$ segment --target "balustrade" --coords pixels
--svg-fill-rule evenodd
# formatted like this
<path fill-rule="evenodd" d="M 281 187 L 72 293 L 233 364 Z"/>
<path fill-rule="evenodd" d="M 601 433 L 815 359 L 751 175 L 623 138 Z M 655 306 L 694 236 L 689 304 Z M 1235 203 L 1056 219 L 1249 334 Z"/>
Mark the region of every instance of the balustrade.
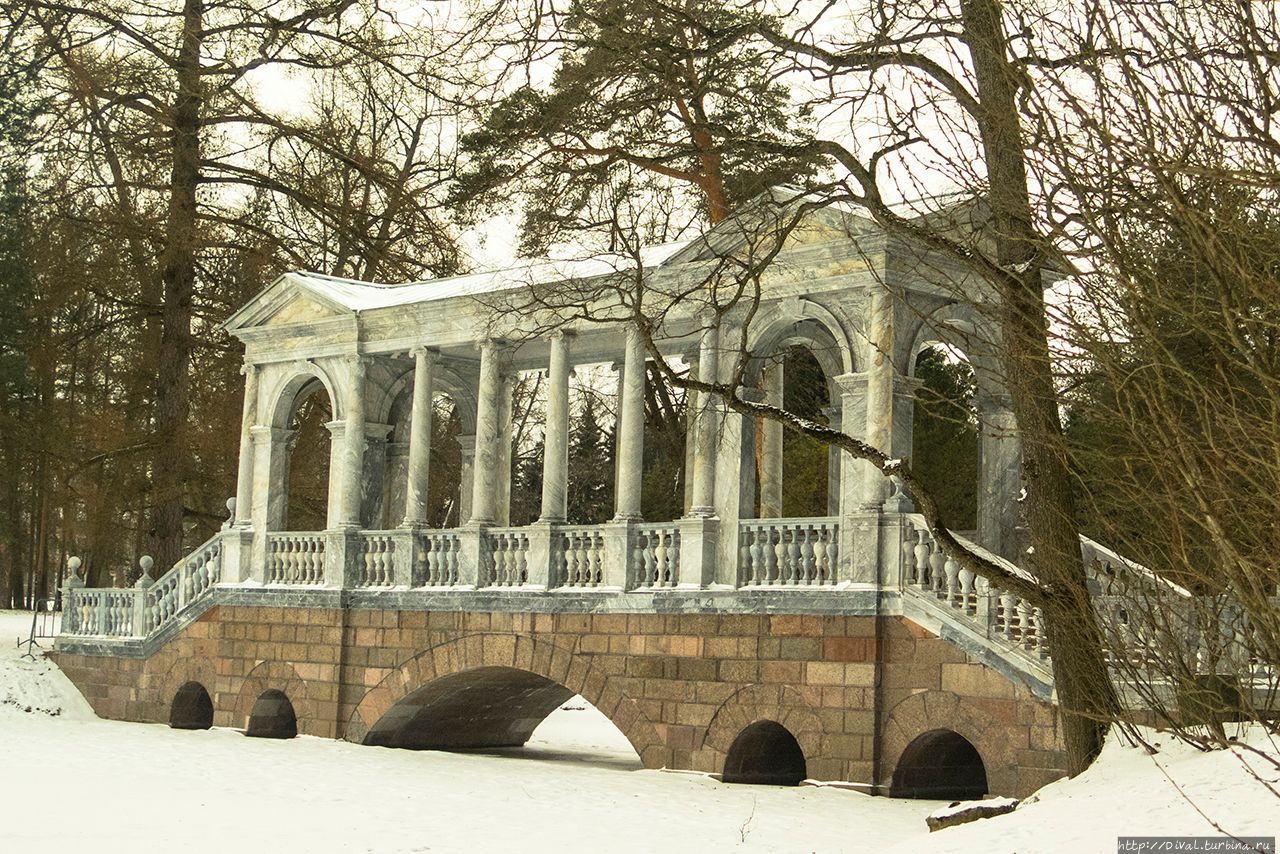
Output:
<path fill-rule="evenodd" d="M 529 539 L 526 532 L 518 528 L 490 528 L 485 531 L 486 547 L 483 551 L 484 559 L 484 571 L 481 578 L 485 586 L 510 587 L 522 586 L 528 582 L 528 559 Z"/>
<path fill-rule="evenodd" d="M 988 637 L 997 637 L 1041 659 L 1048 657 L 1048 646 L 1042 611 L 1014 593 L 997 588 L 944 553 L 920 516 L 912 514 L 903 547 L 903 587 L 943 603 Z M 974 549 L 980 548 L 958 537 L 965 545 Z"/>
<path fill-rule="evenodd" d="M 189 604 L 203 595 L 206 590 L 221 579 L 222 553 L 221 533 L 213 537 L 192 552 L 152 585 L 147 592 L 147 604 L 145 610 L 147 624 L 141 627 L 143 635 L 167 623 Z"/>
<path fill-rule="evenodd" d="M 416 543 L 415 549 L 417 565 L 414 569 L 413 579 L 416 585 L 432 587 L 451 586 L 459 584 L 459 568 L 460 538 L 456 531 L 428 531 L 415 533 Z"/>
<path fill-rule="evenodd" d="M 316 533 L 286 533 L 267 533 L 267 552 L 266 583 L 278 585 L 322 585 L 324 578 L 325 546 L 324 534 Z"/>
<path fill-rule="evenodd" d="M 834 518 L 754 520 L 739 524 L 739 567 L 741 584 L 746 587 L 761 586 L 822 586 L 835 584 L 835 569 L 838 564 L 838 521 Z"/>
<path fill-rule="evenodd" d="M 555 536 L 559 546 L 554 551 L 555 575 L 563 587 L 583 587 L 592 588 L 602 586 L 604 577 L 604 539 L 599 527 L 581 526 L 557 528 Z"/>
<path fill-rule="evenodd" d="M 634 532 L 634 547 L 632 551 L 632 576 L 639 587 L 659 588 L 676 586 L 679 582 L 679 529 L 673 525 L 641 525 Z"/>
<path fill-rule="evenodd" d="M 367 531 L 360 534 L 361 547 L 356 576 L 356 586 L 361 588 L 372 587 L 388 587 L 394 585 L 394 557 L 396 546 L 393 532 L 385 531 Z"/>

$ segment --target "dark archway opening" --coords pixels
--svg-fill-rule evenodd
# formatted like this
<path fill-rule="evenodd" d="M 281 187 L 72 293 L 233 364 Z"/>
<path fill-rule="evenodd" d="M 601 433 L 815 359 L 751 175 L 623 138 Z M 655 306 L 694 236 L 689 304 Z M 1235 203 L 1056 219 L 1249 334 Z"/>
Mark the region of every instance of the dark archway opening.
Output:
<path fill-rule="evenodd" d="M 806 763 L 803 752 L 794 736 L 783 726 L 773 721 L 763 720 L 751 724 L 736 737 L 726 756 L 722 780 L 727 783 L 738 783 L 783 786 L 797 786 L 806 776 Z"/>
<path fill-rule="evenodd" d="M 573 692 L 556 682 L 523 670 L 507 667 L 483 667 L 436 679 L 404 698 L 378 720 L 363 740 L 368 745 L 416 749 L 456 750 L 522 746 L 547 715 L 573 696 Z"/>
<path fill-rule="evenodd" d="M 293 431 L 290 442 L 281 447 L 281 452 L 287 455 L 287 490 L 281 508 L 283 515 L 278 521 L 279 530 L 302 531 L 323 531 L 328 525 L 328 494 L 331 454 L 329 424 L 334 418 L 333 405 L 325 388 L 319 380 L 313 380 L 299 392 L 288 420 L 288 429 Z"/>
<path fill-rule="evenodd" d="M 287 696 L 279 690 L 270 689 L 260 694 L 253 707 L 245 732 L 245 736 L 265 738 L 287 739 L 297 737 L 297 722 L 293 707 Z"/>
<path fill-rule="evenodd" d="M 211 728 L 213 723 L 213 706 L 210 696 L 204 686 L 197 682 L 193 681 L 186 683 L 179 688 L 172 703 L 169 723 L 172 728 L 195 730 Z"/>
<path fill-rule="evenodd" d="M 981 799 L 987 794 L 987 778 L 984 764 L 977 750 L 966 738 L 951 730 L 940 729 L 924 733 L 911 742 L 903 753 L 894 772 L 890 793 L 892 797 L 950 800 Z"/>

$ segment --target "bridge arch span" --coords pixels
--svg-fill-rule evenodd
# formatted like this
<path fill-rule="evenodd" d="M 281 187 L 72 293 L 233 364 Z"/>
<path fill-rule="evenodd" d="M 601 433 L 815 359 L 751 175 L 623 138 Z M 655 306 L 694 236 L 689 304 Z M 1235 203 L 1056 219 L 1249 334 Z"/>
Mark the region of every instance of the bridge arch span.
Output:
<path fill-rule="evenodd" d="M 365 694 L 347 721 L 343 738 L 358 743 L 416 747 L 479 747 L 483 741 L 492 740 L 491 746 L 522 744 L 537 724 L 565 700 L 578 693 L 599 710 L 625 735 L 647 769 L 669 765 L 671 753 L 653 724 L 632 699 L 626 696 L 590 654 L 581 654 L 547 640 L 514 633 L 476 633 L 433 646 L 402 663 Z M 417 740 L 414 734 L 426 734 L 432 725 L 451 723 L 450 714 L 473 700 L 484 710 L 481 723 L 467 735 L 430 742 Z"/>

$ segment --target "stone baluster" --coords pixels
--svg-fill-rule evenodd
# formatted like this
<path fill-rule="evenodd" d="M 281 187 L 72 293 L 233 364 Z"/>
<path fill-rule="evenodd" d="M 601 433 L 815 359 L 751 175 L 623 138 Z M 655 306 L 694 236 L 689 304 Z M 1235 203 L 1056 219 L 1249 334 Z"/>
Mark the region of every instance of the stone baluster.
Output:
<path fill-rule="evenodd" d="M 959 564 L 949 556 L 945 559 L 944 568 L 946 583 L 946 594 L 945 599 L 947 603 L 955 606 L 959 606 L 959 586 L 958 582 L 959 568 Z"/>

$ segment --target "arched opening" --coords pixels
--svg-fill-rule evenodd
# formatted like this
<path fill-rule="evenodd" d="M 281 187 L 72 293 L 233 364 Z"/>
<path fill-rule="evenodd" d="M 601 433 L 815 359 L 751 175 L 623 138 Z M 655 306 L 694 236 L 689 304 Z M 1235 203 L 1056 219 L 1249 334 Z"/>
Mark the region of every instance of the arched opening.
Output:
<path fill-rule="evenodd" d="M 806 776 L 806 763 L 804 755 L 796 739 L 785 727 L 771 720 L 762 720 L 749 725 L 733 741 L 726 756 L 722 780 L 727 783 L 737 783 L 782 786 L 797 786 Z"/>
<path fill-rule="evenodd" d="M 977 517 L 980 444 L 979 440 L 975 374 L 965 356 L 953 347 L 933 343 L 922 346 L 915 358 L 913 374 L 918 383 L 912 417 L 912 466 L 938 504 L 942 522 L 952 530 L 970 532 L 977 529 Z"/>
<path fill-rule="evenodd" d="M 275 689 L 270 689 L 260 694 L 253 707 L 245 731 L 245 736 L 282 739 L 294 738 L 297 734 L 297 719 L 292 704 L 284 693 Z"/>
<path fill-rule="evenodd" d="M 831 516 L 839 512 L 841 465 L 838 451 L 809 437 L 782 428 L 781 423 L 759 418 L 744 436 L 744 454 L 755 462 L 743 479 L 749 490 L 754 480 L 754 500 L 744 498 L 743 517 L 770 518 L 809 518 Z M 832 378 L 843 372 L 842 350 L 828 329 L 813 321 L 803 321 L 761 342 L 754 367 L 762 399 L 800 417 L 839 428 L 842 420 L 840 396 L 833 394 Z"/>
<path fill-rule="evenodd" d="M 949 800 L 979 799 L 987 795 L 987 778 L 984 764 L 976 748 L 965 738 L 952 730 L 938 729 L 923 734 L 912 741 L 904 751 L 895 769 L 890 790 L 891 797 Z"/>
<path fill-rule="evenodd" d="M 829 446 L 809 437 L 788 430 L 782 432 L 782 517 L 787 518 L 804 518 L 831 515 L 838 511 L 831 506 L 830 476 L 831 456 Z M 830 424 L 830 396 L 825 372 L 812 351 L 807 346 L 793 345 L 786 349 L 783 361 L 783 406 L 790 413 L 824 424 Z"/>
<path fill-rule="evenodd" d="M 327 426 L 334 418 L 332 402 L 323 383 L 317 379 L 312 379 L 299 388 L 285 422 L 286 433 L 274 440 L 273 457 L 278 456 L 277 472 L 286 472 L 285 476 L 274 482 L 287 485 L 284 495 L 276 502 L 270 525 L 273 530 L 322 531 L 328 526 L 331 437 Z"/>
<path fill-rule="evenodd" d="M 472 669 L 436 679 L 403 698 L 372 726 L 362 742 L 367 745 L 422 750 L 470 751 L 521 748 L 520 754 L 542 759 L 569 759 L 628 769 L 640 767 L 639 757 L 616 726 L 568 688 L 552 680 L 518 668 L 495 666 Z"/>
<path fill-rule="evenodd" d="M 214 708 L 209 694 L 200 682 L 191 681 L 181 685 L 172 702 L 169 723 L 172 728 L 179 729 L 200 730 L 212 728 Z"/>

